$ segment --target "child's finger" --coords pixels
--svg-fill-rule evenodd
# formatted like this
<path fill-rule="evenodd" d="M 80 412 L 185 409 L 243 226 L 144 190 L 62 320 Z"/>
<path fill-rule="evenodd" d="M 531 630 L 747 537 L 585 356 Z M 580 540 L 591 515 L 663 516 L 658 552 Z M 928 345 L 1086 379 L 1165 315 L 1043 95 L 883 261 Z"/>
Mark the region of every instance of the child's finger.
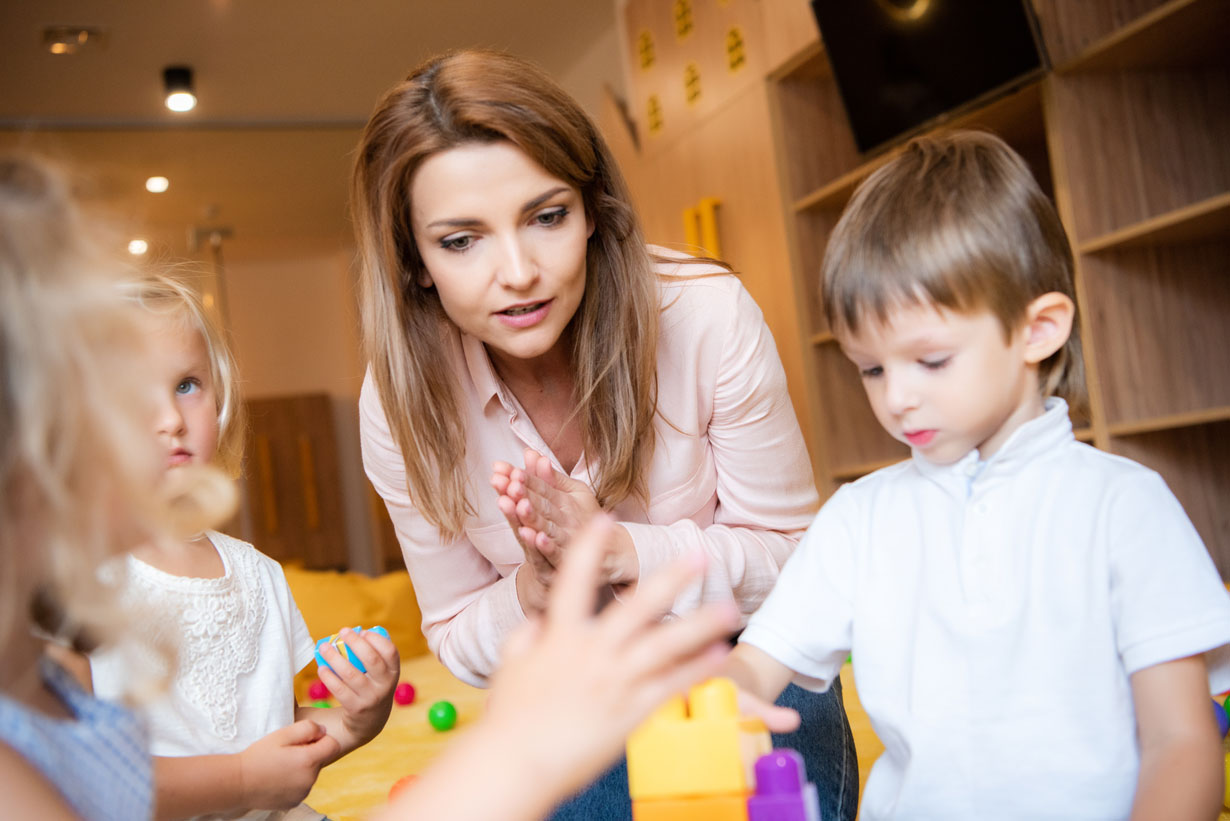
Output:
<path fill-rule="evenodd" d="M 679 594 L 703 572 L 706 560 L 703 552 L 696 550 L 688 553 L 640 581 L 636 595 L 625 601 L 627 605 L 604 615 L 604 630 L 616 641 L 626 640 L 648 625 L 660 621 L 670 610 Z"/>
<path fill-rule="evenodd" d="M 269 734 L 280 746 L 294 746 L 312 743 L 322 737 L 327 735 L 324 727 L 311 719 L 302 719 Z"/>

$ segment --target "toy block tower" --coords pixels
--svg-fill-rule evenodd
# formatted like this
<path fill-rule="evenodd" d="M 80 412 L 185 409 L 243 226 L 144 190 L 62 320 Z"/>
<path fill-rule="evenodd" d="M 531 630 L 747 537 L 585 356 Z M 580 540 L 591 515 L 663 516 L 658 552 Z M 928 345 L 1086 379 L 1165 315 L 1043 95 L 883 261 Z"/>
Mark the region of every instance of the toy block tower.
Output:
<path fill-rule="evenodd" d="M 735 686 L 727 679 L 712 679 L 690 690 L 687 706 L 680 697 L 663 706 L 630 736 L 627 747 L 628 774 L 634 821 L 747 821 L 747 801 L 755 786 L 754 764 L 759 757 L 771 751 L 770 737 L 762 721 L 754 718 L 741 718 L 737 711 Z"/>
<path fill-rule="evenodd" d="M 817 793 L 814 783 L 806 782 L 804 761 L 796 751 L 788 749 L 777 749 L 759 759 L 755 765 L 756 793 L 748 799 L 748 821 L 821 821 Z"/>

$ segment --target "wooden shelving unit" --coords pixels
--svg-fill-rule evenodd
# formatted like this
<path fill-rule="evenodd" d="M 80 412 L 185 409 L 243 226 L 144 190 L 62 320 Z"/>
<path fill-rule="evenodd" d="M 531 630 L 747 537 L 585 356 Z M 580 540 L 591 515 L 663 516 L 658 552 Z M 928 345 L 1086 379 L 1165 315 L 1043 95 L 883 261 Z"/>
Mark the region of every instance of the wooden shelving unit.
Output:
<path fill-rule="evenodd" d="M 1230 5 L 1223 0 L 1031 0 L 1054 69 L 1040 79 L 962 111 L 930 128 L 981 127 L 999 134 L 1026 158 L 1044 190 L 1054 198 L 1077 254 L 1077 278 L 1091 407 L 1089 419 L 1073 419 L 1080 439 L 1158 469 L 1184 505 L 1224 575 L 1230 579 L 1230 269 L 1230 50 L 1225 47 Z M 908 456 L 908 449 L 888 437 L 874 421 L 853 367 L 843 358 L 819 312 L 818 273 L 828 236 L 857 184 L 889 158 L 894 149 L 864 156 L 857 151 L 823 47 L 814 43 L 769 75 L 770 97 L 808 385 L 808 415 L 817 479 L 822 491 Z"/>

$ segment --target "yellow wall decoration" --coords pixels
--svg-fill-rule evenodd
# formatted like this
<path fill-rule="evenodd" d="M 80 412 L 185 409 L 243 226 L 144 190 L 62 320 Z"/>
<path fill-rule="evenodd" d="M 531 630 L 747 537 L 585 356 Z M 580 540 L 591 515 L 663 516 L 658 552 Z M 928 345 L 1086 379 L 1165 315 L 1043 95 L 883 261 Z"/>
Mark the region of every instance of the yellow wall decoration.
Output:
<path fill-rule="evenodd" d="M 747 62 L 745 50 L 745 40 L 741 29 L 737 26 L 732 26 L 725 35 L 725 48 L 729 70 L 734 73 L 745 66 Z"/>
<path fill-rule="evenodd" d="M 694 28 L 693 8 L 691 0 L 675 0 L 673 6 L 673 16 L 677 40 L 682 41 L 690 35 Z"/>
<path fill-rule="evenodd" d="M 695 62 L 688 62 L 684 68 L 684 93 L 686 101 L 690 105 L 695 104 L 699 99 L 701 95 L 701 83 L 699 69 Z"/>
<path fill-rule="evenodd" d="M 717 210 L 721 203 L 720 199 L 713 197 L 705 197 L 695 206 L 684 209 L 683 213 L 685 240 L 690 249 L 700 249 L 709 256 L 721 259 L 721 248 L 717 223 Z"/>
<path fill-rule="evenodd" d="M 637 48 L 640 70 L 648 70 L 655 63 L 655 54 L 654 43 L 652 35 L 648 30 L 642 30 L 637 37 Z"/>

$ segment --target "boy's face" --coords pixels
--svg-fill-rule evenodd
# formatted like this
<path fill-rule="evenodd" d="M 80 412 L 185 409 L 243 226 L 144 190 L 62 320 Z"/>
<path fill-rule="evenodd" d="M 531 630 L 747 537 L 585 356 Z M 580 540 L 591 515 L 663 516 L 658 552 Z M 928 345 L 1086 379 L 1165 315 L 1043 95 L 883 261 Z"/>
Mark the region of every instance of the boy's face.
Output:
<path fill-rule="evenodd" d="M 934 464 L 951 464 L 977 448 L 982 459 L 989 458 L 1018 426 L 1043 412 L 1043 403 L 1038 388 L 1036 368 L 1028 363 L 1026 353 L 1027 330 L 1023 327 L 1006 340 L 999 320 L 989 311 L 958 313 L 926 304 L 895 307 L 883 324 L 868 318 L 856 334 L 841 334 L 838 339 L 847 357 L 859 368 L 870 403 L 880 424 L 895 438 L 906 443 Z"/>

